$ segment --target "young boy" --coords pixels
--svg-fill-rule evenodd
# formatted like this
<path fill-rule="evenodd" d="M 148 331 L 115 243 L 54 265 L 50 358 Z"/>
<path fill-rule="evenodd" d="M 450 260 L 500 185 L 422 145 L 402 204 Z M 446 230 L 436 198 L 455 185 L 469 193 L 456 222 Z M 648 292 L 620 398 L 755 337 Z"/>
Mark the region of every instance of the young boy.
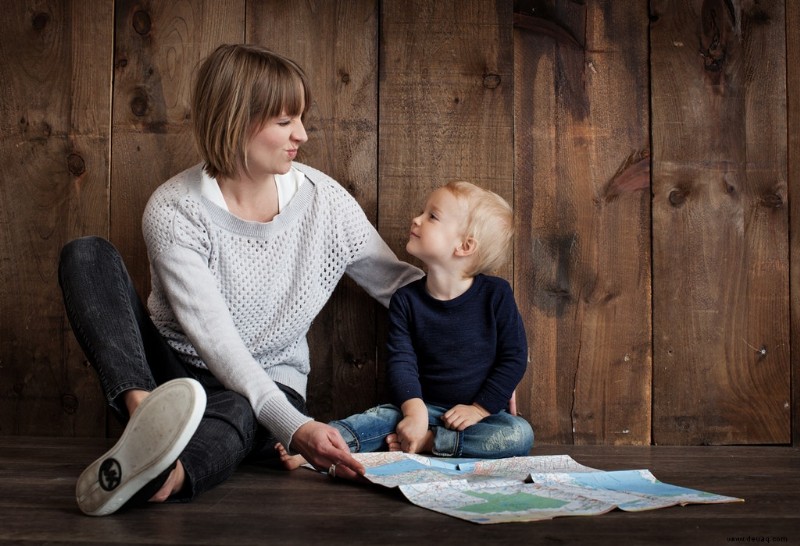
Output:
<path fill-rule="evenodd" d="M 533 443 L 533 432 L 526 420 L 505 411 L 527 367 L 527 345 L 524 327 L 509 284 L 503 279 L 485 274 L 505 263 L 513 233 L 512 208 L 498 195 L 466 182 L 452 182 L 431 193 L 421 214 L 413 219 L 406 250 L 425 264 L 426 276 L 399 289 L 392 298 L 389 309 L 388 380 L 393 404 L 382 405 L 330 424 L 339 430 L 353 453 L 387 450 L 450 457 L 497 458 L 528 455 Z M 292 457 L 279 447 L 284 467 L 295 468 L 304 462 L 298 456 Z"/>

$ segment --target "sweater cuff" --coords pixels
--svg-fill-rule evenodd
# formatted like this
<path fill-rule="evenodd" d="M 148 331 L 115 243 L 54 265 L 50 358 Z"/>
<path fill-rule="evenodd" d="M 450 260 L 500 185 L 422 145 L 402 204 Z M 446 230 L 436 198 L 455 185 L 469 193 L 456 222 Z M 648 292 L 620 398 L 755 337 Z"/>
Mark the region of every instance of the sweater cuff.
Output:
<path fill-rule="evenodd" d="M 502 410 L 507 409 L 510 398 L 506 399 L 499 399 L 496 397 L 492 397 L 482 393 L 474 398 L 474 403 L 478 404 L 492 414 L 497 414 Z"/>
<path fill-rule="evenodd" d="M 304 424 L 313 420 L 299 411 L 282 395 L 273 398 L 263 405 L 257 416 L 260 424 L 273 434 L 289 453 L 292 453 L 290 446 L 292 438 L 297 429 Z"/>

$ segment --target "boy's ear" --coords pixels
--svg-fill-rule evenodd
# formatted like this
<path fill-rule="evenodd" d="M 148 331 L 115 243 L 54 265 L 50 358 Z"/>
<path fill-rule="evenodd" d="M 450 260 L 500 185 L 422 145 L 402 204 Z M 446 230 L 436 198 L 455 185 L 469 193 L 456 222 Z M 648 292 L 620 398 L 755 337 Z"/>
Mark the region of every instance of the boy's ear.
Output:
<path fill-rule="evenodd" d="M 460 245 L 456 248 L 455 253 L 456 256 L 461 256 L 463 257 L 471 255 L 476 251 L 477 247 L 477 242 L 473 237 L 468 237 L 462 241 Z"/>

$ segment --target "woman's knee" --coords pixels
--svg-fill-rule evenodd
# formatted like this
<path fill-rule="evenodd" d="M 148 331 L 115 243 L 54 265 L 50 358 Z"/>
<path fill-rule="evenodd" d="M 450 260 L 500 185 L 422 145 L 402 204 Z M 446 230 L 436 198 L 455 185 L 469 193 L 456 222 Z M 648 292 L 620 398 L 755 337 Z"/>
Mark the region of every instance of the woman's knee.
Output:
<path fill-rule="evenodd" d="M 239 436 L 242 442 L 246 444 L 250 443 L 258 427 L 257 419 L 247 398 L 235 392 L 226 390 L 209 393 L 204 418 L 217 422 L 215 427 L 223 435 L 227 429 L 231 435 Z"/>
<path fill-rule="evenodd" d="M 86 236 L 69 241 L 62 247 L 59 258 L 59 271 L 62 272 L 77 267 L 81 268 L 94 265 L 105 260 L 109 257 L 114 257 L 119 255 L 115 247 L 108 241 L 102 237 L 94 236 Z"/>

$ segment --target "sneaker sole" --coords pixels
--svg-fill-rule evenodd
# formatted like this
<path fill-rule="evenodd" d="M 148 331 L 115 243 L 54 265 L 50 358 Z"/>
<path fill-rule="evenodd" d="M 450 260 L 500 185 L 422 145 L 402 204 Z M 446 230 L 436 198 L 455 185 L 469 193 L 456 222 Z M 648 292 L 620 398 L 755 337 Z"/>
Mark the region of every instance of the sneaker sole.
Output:
<path fill-rule="evenodd" d="M 182 378 L 167 382 L 156 389 L 145 398 L 134 413 L 119 440 L 111 449 L 86 468 L 79 478 L 76 487 L 76 498 L 81 512 L 93 516 L 107 515 L 116 511 L 139 490 L 169 467 L 185 448 L 199 425 L 206 406 L 206 394 L 200 384 L 192 379 Z"/>

